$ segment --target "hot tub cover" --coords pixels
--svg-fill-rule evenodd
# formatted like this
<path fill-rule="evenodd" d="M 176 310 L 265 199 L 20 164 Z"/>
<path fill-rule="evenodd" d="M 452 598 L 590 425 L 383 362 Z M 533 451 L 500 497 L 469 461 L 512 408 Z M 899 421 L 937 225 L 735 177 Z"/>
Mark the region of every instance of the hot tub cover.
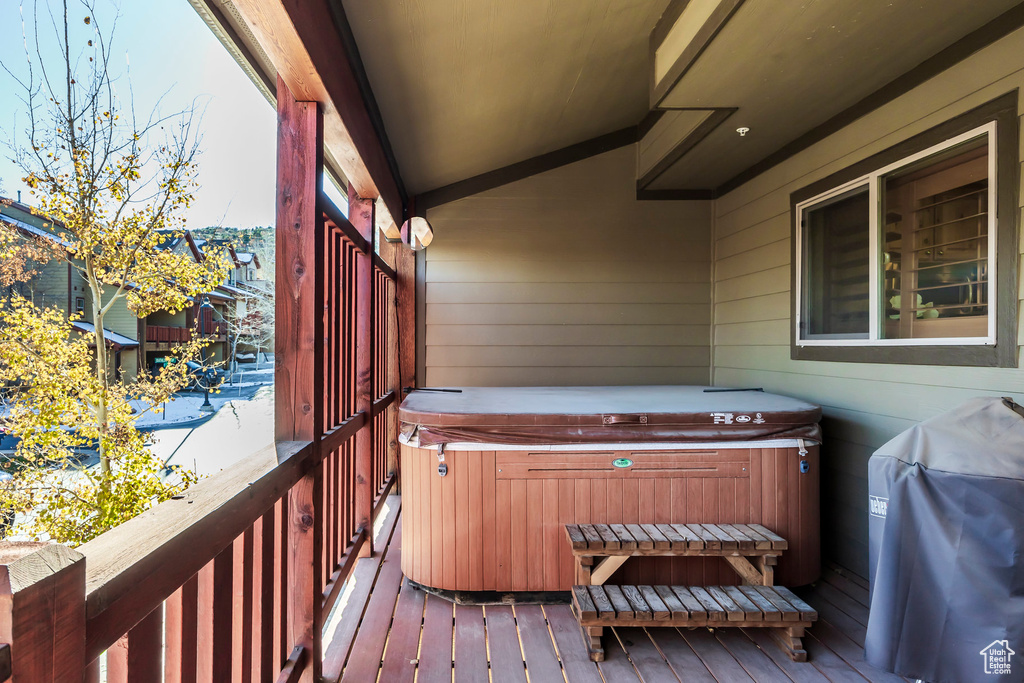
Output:
<path fill-rule="evenodd" d="M 757 391 L 724 391 L 698 386 L 616 386 L 612 387 L 542 387 L 460 388 L 460 393 L 414 391 L 402 403 L 399 413 L 404 436 L 416 438 L 421 446 L 455 442 L 469 442 L 526 445 L 648 441 L 677 442 L 740 441 L 797 438 L 820 441 L 820 407 L 796 399 Z"/>
<path fill-rule="evenodd" d="M 998 396 L 972 399 L 959 408 L 915 426 L 878 449 L 869 461 L 869 544 L 871 583 L 871 605 L 865 645 L 866 659 L 875 666 L 914 679 L 934 682 L 983 680 L 990 681 L 1024 681 L 1024 419 Z"/>

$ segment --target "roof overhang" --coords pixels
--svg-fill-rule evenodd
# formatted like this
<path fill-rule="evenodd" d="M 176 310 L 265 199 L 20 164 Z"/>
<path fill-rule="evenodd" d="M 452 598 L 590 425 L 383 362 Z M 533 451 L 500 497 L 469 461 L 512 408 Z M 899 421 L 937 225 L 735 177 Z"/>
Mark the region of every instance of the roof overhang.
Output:
<path fill-rule="evenodd" d="M 383 128 L 375 116 L 375 107 L 368 86 L 360 82 L 361 68 L 352 62 L 359 59 L 353 43 L 346 44 L 344 8 L 334 0 L 188 0 L 267 98 L 277 99 L 277 83 L 283 83 L 296 100 L 320 102 L 323 111 L 326 166 L 344 183 L 353 185 L 360 198 L 377 199 L 378 227 L 385 230 L 402 221 L 407 197 Z"/>

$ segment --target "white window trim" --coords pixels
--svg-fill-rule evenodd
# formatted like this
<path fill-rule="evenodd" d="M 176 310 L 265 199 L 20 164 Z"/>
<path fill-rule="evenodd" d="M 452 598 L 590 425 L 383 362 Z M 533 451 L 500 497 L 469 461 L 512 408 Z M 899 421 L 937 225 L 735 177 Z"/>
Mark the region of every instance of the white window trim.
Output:
<path fill-rule="evenodd" d="M 795 212 L 795 271 L 796 306 L 793 318 L 795 344 L 800 347 L 931 346 L 992 346 L 996 344 L 996 314 L 998 310 L 997 263 L 998 207 L 997 194 L 996 121 L 991 122 L 954 137 L 796 204 Z M 988 280 L 988 335 L 984 337 L 953 337 L 906 339 L 879 339 L 881 273 L 879 269 L 879 192 L 882 177 L 893 171 L 944 150 L 980 137 L 988 134 Z M 869 282 L 869 330 L 867 338 L 805 339 L 801 338 L 801 323 L 803 312 L 803 267 L 804 263 L 802 218 L 805 208 L 864 185 L 868 186 L 871 211 L 869 215 L 869 272 L 875 280 Z"/>

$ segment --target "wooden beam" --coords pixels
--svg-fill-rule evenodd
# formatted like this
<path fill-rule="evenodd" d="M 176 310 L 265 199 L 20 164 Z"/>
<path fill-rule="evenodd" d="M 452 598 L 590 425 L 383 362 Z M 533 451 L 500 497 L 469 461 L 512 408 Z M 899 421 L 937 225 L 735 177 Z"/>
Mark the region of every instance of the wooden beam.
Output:
<path fill-rule="evenodd" d="M 323 165 L 323 117 L 318 103 L 293 100 L 286 84 L 279 78 L 278 87 L 277 212 L 276 270 L 277 274 L 275 361 L 276 441 L 312 441 L 323 432 L 323 354 L 317 351 L 322 348 L 323 306 L 324 297 L 322 271 L 324 254 L 322 250 L 323 218 L 318 202 L 320 176 Z"/>
<path fill-rule="evenodd" d="M 547 171 L 637 142 L 640 128 L 634 125 L 544 154 L 419 194 L 415 199 L 415 212 L 410 210 L 409 215 L 425 216 L 428 209 Z"/>
<path fill-rule="evenodd" d="M 11 645 L 14 680 L 41 683 L 82 680 L 85 667 L 85 560 L 84 555 L 63 546 L 35 543 L 0 543 L 0 642 Z"/>
<path fill-rule="evenodd" d="M 356 277 L 358 297 L 356 319 L 356 411 L 367 414 L 366 424 L 355 434 L 355 477 L 356 481 L 355 504 L 356 529 L 362 528 L 366 534 L 366 541 L 359 552 L 362 558 L 373 554 L 372 528 L 373 492 L 373 449 L 374 445 L 373 396 L 374 383 L 373 370 L 374 328 L 373 314 L 376 278 L 373 267 L 373 248 L 376 229 L 374 200 L 359 197 L 354 186 L 349 187 L 349 220 L 370 245 L 370 252 L 357 255 L 357 273 Z"/>
<path fill-rule="evenodd" d="M 654 181 L 673 166 L 682 158 L 735 112 L 738 108 L 714 108 L 708 117 L 686 136 L 677 142 L 674 147 L 637 181 L 638 191 L 647 189 Z"/>
<path fill-rule="evenodd" d="M 280 82 L 284 83 L 295 99 L 321 103 L 324 116 L 325 141 L 329 152 L 360 197 L 373 198 L 382 197 L 392 217 L 403 216 L 404 193 L 399 179 L 393 175 L 383 143 L 376 131 L 366 102 L 360 89 L 355 67 L 346 50 L 327 0 L 235 0 L 234 4 L 240 15 L 277 70 L 279 79 L 278 98 L 282 97 Z"/>

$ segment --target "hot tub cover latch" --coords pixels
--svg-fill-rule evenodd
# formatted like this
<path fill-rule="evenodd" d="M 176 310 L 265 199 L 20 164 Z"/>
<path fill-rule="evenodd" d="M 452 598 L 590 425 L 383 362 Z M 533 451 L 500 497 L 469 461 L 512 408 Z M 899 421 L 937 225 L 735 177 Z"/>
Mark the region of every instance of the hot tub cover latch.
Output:
<path fill-rule="evenodd" d="M 634 425 L 639 424 L 644 425 L 648 423 L 648 418 L 647 414 L 602 414 L 602 424 L 607 425 L 615 425 L 619 424 L 630 425 Z"/>
<path fill-rule="evenodd" d="M 437 457 L 439 462 L 438 469 L 438 473 L 440 477 L 445 477 L 448 471 L 448 466 L 445 460 L 444 451 L 445 443 L 439 443 L 437 446 Z"/>

